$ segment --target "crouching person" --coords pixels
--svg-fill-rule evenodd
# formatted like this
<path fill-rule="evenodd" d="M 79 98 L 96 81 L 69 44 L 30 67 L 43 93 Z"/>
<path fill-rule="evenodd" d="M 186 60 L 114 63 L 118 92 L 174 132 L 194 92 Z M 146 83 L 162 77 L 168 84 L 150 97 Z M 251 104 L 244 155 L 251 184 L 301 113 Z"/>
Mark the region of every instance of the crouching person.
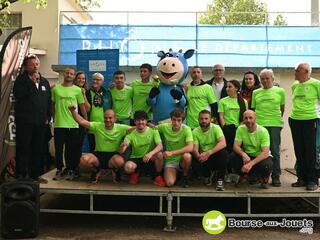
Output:
<path fill-rule="evenodd" d="M 124 159 L 118 152 L 120 144 L 130 126 L 115 123 L 116 119 L 115 114 L 111 109 L 105 111 L 104 116 L 104 123 L 98 122 L 90 122 L 82 118 L 75 110 L 75 106 L 70 106 L 69 109 L 72 113 L 73 117 L 78 123 L 80 125 L 90 130 L 94 133 L 96 143 L 95 148 L 95 152 L 83 155 L 80 160 L 80 165 L 88 168 L 92 170 L 91 179 L 95 184 L 99 182 L 100 178 L 104 173 L 107 168 L 112 169 L 112 179 L 114 183 L 120 182 L 120 174 L 119 170 L 124 164 Z"/>
<path fill-rule="evenodd" d="M 270 141 L 268 131 L 263 127 L 257 124 L 256 123 L 256 118 L 255 114 L 252 110 L 248 110 L 244 112 L 244 125 L 239 126 L 237 130 L 233 149 L 235 154 L 232 155 L 230 160 L 233 170 L 240 175 L 247 174 L 255 176 L 260 177 L 261 188 L 268 188 L 268 183 L 269 179 L 272 169 L 273 161 L 269 155 L 269 151 Z"/>
<path fill-rule="evenodd" d="M 213 171 L 216 170 L 217 172 L 217 181 L 216 190 L 220 191 L 224 191 L 224 185 L 223 181 L 226 170 L 227 160 L 228 154 L 226 148 L 226 141 L 221 128 L 217 125 L 210 122 L 212 120 L 210 111 L 206 110 L 202 110 L 199 114 L 199 122 L 200 126 L 193 130 L 193 141 L 194 145 L 193 150 L 194 159 L 193 163 L 193 167 L 199 169 L 200 173 L 207 179 L 209 180 L 207 184 L 210 185 Z"/>
<path fill-rule="evenodd" d="M 129 180 L 129 184 L 137 184 L 139 179 L 140 174 L 142 170 L 152 169 L 154 164 L 155 172 L 153 183 L 164 188 L 165 184 L 162 174 L 163 164 L 162 154 L 161 152 L 163 147 L 160 136 L 158 130 L 150 128 L 147 125 L 148 117 L 146 112 L 142 111 L 136 111 L 134 115 L 134 119 L 135 129 L 131 133 L 126 136 L 124 141 L 120 144 L 120 153 L 124 153 L 128 146 L 131 145 L 131 155 L 129 160 L 125 164 L 124 169 L 126 173 L 131 174 Z"/>
<path fill-rule="evenodd" d="M 159 131 L 163 136 L 166 148 L 162 156 L 165 160 L 165 170 L 164 174 L 165 182 L 168 187 L 171 187 L 175 184 L 177 175 L 177 171 L 182 171 L 182 176 L 179 184 L 183 187 L 189 187 L 188 178 L 188 174 L 191 166 L 192 158 L 191 153 L 193 149 L 193 138 L 191 128 L 181 123 L 185 120 L 185 114 L 182 109 L 177 108 L 170 113 L 171 123 L 165 123 L 161 124 L 157 127 Z"/>

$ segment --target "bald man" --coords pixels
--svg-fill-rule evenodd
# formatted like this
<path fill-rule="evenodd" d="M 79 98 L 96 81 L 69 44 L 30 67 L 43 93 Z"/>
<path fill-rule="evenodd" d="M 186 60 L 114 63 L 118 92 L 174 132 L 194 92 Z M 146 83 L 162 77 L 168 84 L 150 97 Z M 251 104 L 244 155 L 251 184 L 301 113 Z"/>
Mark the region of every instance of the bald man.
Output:
<path fill-rule="evenodd" d="M 272 159 L 269 155 L 270 139 L 267 129 L 261 126 L 256 123 L 256 117 L 255 112 L 251 110 L 244 111 L 244 125 L 240 125 L 237 130 L 233 148 L 234 154 L 232 154 L 230 160 L 233 170 L 237 173 L 241 175 L 248 174 L 261 179 L 261 183 L 260 187 L 265 189 L 268 188 L 268 183 L 269 179 L 272 169 L 273 164 Z"/>
<path fill-rule="evenodd" d="M 104 122 L 90 122 L 82 118 L 77 112 L 75 106 L 69 106 L 69 110 L 71 111 L 73 117 L 78 124 L 90 130 L 94 133 L 96 141 L 95 152 L 83 155 L 80 160 L 81 165 L 88 168 L 92 170 L 91 181 L 98 183 L 102 174 L 107 168 L 112 169 L 113 177 L 112 179 L 115 184 L 120 181 L 119 169 L 124 166 L 124 160 L 122 156 L 118 153 L 119 147 L 122 140 L 130 126 L 116 123 L 116 117 L 114 111 L 110 109 L 105 111 L 104 116 Z"/>

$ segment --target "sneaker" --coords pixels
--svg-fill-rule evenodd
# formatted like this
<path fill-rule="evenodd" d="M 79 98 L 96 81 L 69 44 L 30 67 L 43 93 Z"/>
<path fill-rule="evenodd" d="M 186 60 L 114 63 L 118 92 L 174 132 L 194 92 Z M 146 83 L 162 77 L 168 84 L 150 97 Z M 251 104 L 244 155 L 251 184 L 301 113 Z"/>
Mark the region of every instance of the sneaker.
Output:
<path fill-rule="evenodd" d="M 306 190 L 309 191 L 314 191 L 318 189 L 318 185 L 314 182 L 308 182 L 307 187 L 306 185 Z"/>
<path fill-rule="evenodd" d="M 96 182 L 96 179 L 97 171 L 92 171 L 90 175 L 90 181 L 92 182 Z"/>
<path fill-rule="evenodd" d="M 281 185 L 280 176 L 275 176 L 273 177 L 272 178 L 272 185 L 276 187 L 280 187 Z"/>
<path fill-rule="evenodd" d="M 261 182 L 260 187 L 260 188 L 264 189 L 268 189 L 269 187 L 268 188 L 269 177 L 262 177 L 260 181 Z"/>
<path fill-rule="evenodd" d="M 40 184 L 47 184 L 48 182 L 48 180 L 41 177 L 38 177 L 37 182 Z"/>
<path fill-rule="evenodd" d="M 211 186 L 213 182 L 214 172 L 213 171 L 211 172 L 209 177 L 205 177 L 204 180 L 204 184 L 207 186 Z"/>
<path fill-rule="evenodd" d="M 164 180 L 162 176 L 158 175 L 160 176 L 155 177 L 153 182 L 156 186 L 157 185 L 161 187 L 165 187 L 166 185 Z"/>
<path fill-rule="evenodd" d="M 292 187 L 302 187 L 307 186 L 305 182 L 303 180 L 299 179 L 298 178 L 297 182 L 291 184 Z"/>
<path fill-rule="evenodd" d="M 233 182 L 232 181 L 231 174 L 226 174 L 224 178 L 224 182 L 229 183 Z"/>
<path fill-rule="evenodd" d="M 222 179 L 218 179 L 217 181 L 216 188 L 217 191 L 224 191 L 224 183 Z"/>
<path fill-rule="evenodd" d="M 115 183 L 120 183 L 121 181 L 121 175 L 120 170 L 112 170 L 112 182 Z"/>
<path fill-rule="evenodd" d="M 139 173 L 132 173 L 130 176 L 128 183 L 130 184 L 134 184 L 134 185 L 138 183 L 139 177 Z"/>
<path fill-rule="evenodd" d="M 75 179 L 75 171 L 73 170 L 69 170 L 67 176 L 66 175 L 66 180 L 70 180 L 71 181 Z"/>
<path fill-rule="evenodd" d="M 63 171 L 59 169 L 57 169 L 57 170 L 54 177 L 53 176 L 53 180 L 61 180 L 63 176 L 62 173 Z"/>
<path fill-rule="evenodd" d="M 189 183 L 188 178 L 187 176 L 182 176 L 181 181 L 180 179 L 180 184 L 178 184 L 182 187 L 187 188 L 189 187 Z"/>

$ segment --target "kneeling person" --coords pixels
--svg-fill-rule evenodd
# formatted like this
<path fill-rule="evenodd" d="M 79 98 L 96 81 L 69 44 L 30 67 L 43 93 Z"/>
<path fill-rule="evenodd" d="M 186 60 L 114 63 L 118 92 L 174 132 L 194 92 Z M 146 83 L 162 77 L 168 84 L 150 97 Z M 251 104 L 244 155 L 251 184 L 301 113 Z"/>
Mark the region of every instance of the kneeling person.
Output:
<path fill-rule="evenodd" d="M 206 110 L 202 110 L 199 114 L 199 121 L 200 127 L 195 128 L 193 131 L 193 135 L 194 143 L 193 152 L 195 159 L 193 163 L 194 167 L 198 167 L 204 177 L 209 178 L 214 169 L 218 171 L 218 177 L 216 189 L 219 191 L 224 191 L 224 186 L 223 181 L 226 169 L 227 160 L 228 154 L 226 150 L 226 141 L 221 128 L 217 125 L 210 122 L 212 120 L 210 111 Z"/>
<path fill-rule="evenodd" d="M 165 160 L 165 169 L 164 176 L 166 185 L 170 187 L 174 185 L 176 181 L 177 170 L 182 170 L 183 174 L 180 184 L 184 187 L 188 187 L 188 174 L 191 166 L 192 158 L 191 153 L 193 149 L 193 140 L 191 128 L 181 123 L 185 120 L 185 114 L 182 109 L 177 108 L 170 113 L 171 123 L 165 123 L 158 125 L 158 129 L 161 134 L 163 134 L 166 150 L 162 155 Z"/>
<path fill-rule="evenodd" d="M 236 173 L 243 174 L 243 173 L 255 176 L 261 177 L 261 188 L 267 188 L 267 184 L 272 170 L 273 161 L 269 155 L 270 138 L 267 129 L 257 124 L 256 123 L 256 114 L 252 110 L 248 110 L 244 112 L 244 125 L 239 126 L 237 130 L 234 144 L 233 149 L 236 155 L 231 156 L 231 164 Z"/>
<path fill-rule="evenodd" d="M 115 114 L 112 110 L 106 110 L 104 114 L 104 123 L 98 122 L 89 122 L 84 119 L 75 111 L 75 107 L 71 106 L 69 108 L 75 120 L 82 126 L 90 130 L 94 133 L 96 141 L 95 152 L 83 155 L 80 160 L 80 164 L 92 170 L 91 180 L 97 184 L 106 168 L 112 169 L 112 178 L 114 183 L 118 183 L 120 179 L 119 170 L 124 164 L 124 159 L 118 152 L 120 144 L 130 126 L 115 123 L 116 119 Z"/>
<path fill-rule="evenodd" d="M 131 174 L 129 181 L 130 184 L 137 184 L 138 180 L 141 170 L 149 164 L 154 163 L 155 167 L 155 171 L 154 184 L 164 187 L 165 183 L 161 175 L 162 170 L 163 166 L 163 160 L 161 156 L 162 155 L 161 151 L 163 147 L 160 136 L 158 130 L 147 127 L 147 119 L 148 121 L 147 113 L 143 111 L 136 111 L 134 115 L 134 121 L 136 129 L 126 136 L 123 142 L 120 147 L 120 153 L 124 153 L 128 146 L 130 145 L 132 146 L 130 159 L 125 164 L 124 168 L 125 172 Z"/>

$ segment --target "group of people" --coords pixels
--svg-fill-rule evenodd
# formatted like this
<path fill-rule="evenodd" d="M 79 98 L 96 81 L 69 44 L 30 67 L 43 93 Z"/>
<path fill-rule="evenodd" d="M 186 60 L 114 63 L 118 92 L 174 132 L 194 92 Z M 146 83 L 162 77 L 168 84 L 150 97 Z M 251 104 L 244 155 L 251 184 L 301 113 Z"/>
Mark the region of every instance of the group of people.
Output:
<path fill-rule="evenodd" d="M 170 114 L 170 122 L 163 123 L 153 122 L 152 112 L 147 100 L 153 98 L 158 84 L 151 79 L 152 69 L 151 64 L 141 64 L 140 69 L 140 79 L 127 84 L 124 71 L 115 71 L 112 83 L 108 88 L 103 88 L 104 78 L 102 74 L 96 73 L 92 75 L 91 87 L 89 88 L 86 74 L 69 67 L 64 70 L 64 81 L 50 89 L 48 81 L 39 74 L 40 61 L 35 55 L 26 56 L 23 66 L 25 71 L 15 80 L 14 89 L 17 133 L 16 146 L 17 177 L 38 180 L 41 173 L 40 166 L 46 126 L 53 118 L 56 171 L 54 180 L 66 179 L 73 180 L 79 176 L 79 165 L 89 168 L 92 172 L 91 181 L 98 182 L 107 169 L 111 169 L 112 181 L 116 183 L 120 181 L 122 172 L 129 174 L 129 184 L 137 184 L 142 173 L 152 174 L 154 184 L 169 187 L 175 185 L 178 179 L 181 186 L 188 187 L 191 169 L 194 175 L 203 177 L 207 185 L 211 185 L 214 178 L 216 182 L 216 190 L 224 191 L 224 182 L 234 175 L 240 176 L 240 181 L 247 179 L 251 185 L 259 183 L 262 188 L 267 188 L 271 175 L 271 184 L 277 187 L 281 186 L 280 145 L 286 99 L 284 89 L 275 84 L 273 69 L 263 69 L 260 73 L 260 80 L 256 73 L 249 71 L 244 74 L 242 84 L 236 80 L 227 81 L 224 76 L 225 69 L 223 65 L 217 63 L 213 68 L 213 78 L 207 81 L 203 80 L 201 67 L 193 66 L 190 71 L 192 81 L 182 87 L 187 101 L 186 109 L 176 108 Z M 311 191 L 318 189 L 316 165 L 316 133 L 319 117 L 320 81 L 311 78 L 311 66 L 307 63 L 299 63 L 295 69 L 295 80 L 292 86 L 292 112 L 289 119 L 296 158 L 297 182 L 293 183 L 293 187 L 303 187 Z M 83 138 L 88 135 L 89 153 L 82 155 Z"/>

